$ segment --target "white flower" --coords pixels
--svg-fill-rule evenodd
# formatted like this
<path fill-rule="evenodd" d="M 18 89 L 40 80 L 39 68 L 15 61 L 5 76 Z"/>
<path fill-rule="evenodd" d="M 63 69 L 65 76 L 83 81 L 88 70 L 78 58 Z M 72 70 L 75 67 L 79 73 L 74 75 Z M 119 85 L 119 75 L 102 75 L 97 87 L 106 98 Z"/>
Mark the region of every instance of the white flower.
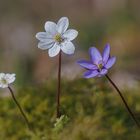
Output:
<path fill-rule="evenodd" d="M 0 73 L 0 88 L 7 88 L 9 85 L 10 84 L 14 82 L 16 78 L 15 79 L 15 74 L 10 74 Z"/>
<path fill-rule="evenodd" d="M 45 28 L 46 32 L 40 32 L 36 34 L 36 38 L 40 41 L 38 45 L 38 49 L 39 48 L 43 50 L 49 49 L 49 51 L 48 52 L 50 57 L 53 57 L 57 55 L 60 51 L 61 50 L 66 54 L 73 54 L 75 50 L 75 48 L 72 42 L 71 41 L 77 37 L 78 33 L 79 32 L 73 29 L 67 29 L 69 25 L 69 21 L 67 17 L 62 17 L 57 23 L 57 24 L 53 22 L 49 21 L 48 20 L 45 24 Z"/>

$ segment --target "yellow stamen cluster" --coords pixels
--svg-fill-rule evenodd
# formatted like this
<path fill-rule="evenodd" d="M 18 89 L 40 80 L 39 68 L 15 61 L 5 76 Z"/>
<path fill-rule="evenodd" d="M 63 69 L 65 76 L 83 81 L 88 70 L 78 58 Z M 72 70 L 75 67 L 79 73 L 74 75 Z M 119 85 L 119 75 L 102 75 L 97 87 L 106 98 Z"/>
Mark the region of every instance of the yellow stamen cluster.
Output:
<path fill-rule="evenodd" d="M 62 39 L 61 34 L 56 34 L 54 38 L 56 42 L 60 43 L 63 42 L 63 37 Z"/>
<path fill-rule="evenodd" d="M 1 79 L 1 83 L 6 84 L 7 84 L 7 80 L 3 78 Z"/>
<path fill-rule="evenodd" d="M 98 66 L 99 70 L 102 70 L 103 66 L 104 65 L 100 64 Z"/>

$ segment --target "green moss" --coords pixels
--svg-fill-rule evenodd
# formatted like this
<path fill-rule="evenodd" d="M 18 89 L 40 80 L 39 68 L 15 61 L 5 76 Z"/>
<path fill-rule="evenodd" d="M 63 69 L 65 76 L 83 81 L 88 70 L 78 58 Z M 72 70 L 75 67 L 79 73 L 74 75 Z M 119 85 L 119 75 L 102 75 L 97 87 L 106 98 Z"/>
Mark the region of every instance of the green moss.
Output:
<path fill-rule="evenodd" d="M 139 140 L 140 137 L 138 129 L 126 110 L 119 96 L 115 93 L 114 89 L 109 88 L 107 83 L 103 80 L 93 81 L 95 80 L 76 79 L 78 80 L 68 81 L 63 80 L 62 84 L 61 105 L 61 114 L 68 116 L 70 118 L 69 122 L 66 117 L 56 122 L 56 92 L 55 81 L 49 81 L 40 87 L 36 85 L 30 87 L 26 87 L 18 90 L 17 98 L 23 108 L 33 127 L 36 133 L 35 135 L 27 129 L 24 120 L 10 96 L 8 97 L 0 97 L 0 139 L 7 140 L 71 140 L 114 140 L 127 140 L 125 139 L 134 140 Z M 140 110 L 140 101 L 139 90 L 131 91 L 124 91 L 124 95 L 128 103 L 135 114 L 139 114 Z M 54 124 L 56 124 L 56 128 L 62 129 L 60 131 L 54 131 Z M 140 119 L 138 116 L 137 119 Z"/>

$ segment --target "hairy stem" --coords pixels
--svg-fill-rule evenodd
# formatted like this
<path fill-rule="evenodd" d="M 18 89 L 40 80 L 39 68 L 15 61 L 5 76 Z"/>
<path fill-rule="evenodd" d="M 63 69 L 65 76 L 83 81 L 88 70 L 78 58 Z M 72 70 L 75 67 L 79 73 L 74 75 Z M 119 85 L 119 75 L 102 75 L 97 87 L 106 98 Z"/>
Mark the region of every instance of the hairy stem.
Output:
<path fill-rule="evenodd" d="M 60 111 L 60 101 L 61 87 L 61 50 L 59 54 L 59 58 L 58 71 L 58 83 L 57 96 L 57 118 L 59 118 L 61 116 Z"/>
<path fill-rule="evenodd" d="M 116 85 L 111 79 L 107 74 L 106 77 L 116 90 L 121 98 L 127 110 L 136 124 L 140 129 L 140 126 L 134 115 L 128 105 L 126 101 L 125 100 L 125 99 L 122 94 L 121 92 Z"/>
<path fill-rule="evenodd" d="M 9 85 L 8 88 L 11 94 L 13 99 L 20 111 L 29 129 L 32 130 L 32 127 L 31 127 L 29 122 L 25 114 L 22 109 L 22 108 L 16 99 L 14 95 L 14 93 L 11 87 Z"/>

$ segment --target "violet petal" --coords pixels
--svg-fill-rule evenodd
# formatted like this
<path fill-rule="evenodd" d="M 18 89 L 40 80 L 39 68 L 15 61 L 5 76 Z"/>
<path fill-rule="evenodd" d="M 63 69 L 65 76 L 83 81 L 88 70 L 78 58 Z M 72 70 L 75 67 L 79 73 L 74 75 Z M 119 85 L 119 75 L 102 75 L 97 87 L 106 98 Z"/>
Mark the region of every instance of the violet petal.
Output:
<path fill-rule="evenodd" d="M 93 70 L 98 69 L 97 66 L 92 64 L 92 62 L 85 60 L 81 60 L 77 61 L 78 64 L 83 67 L 87 69 L 89 69 Z"/>
<path fill-rule="evenodd" d="M 103 62 L 106 64 L 109 58 L 110 52 L 110 46 L 111 45 L 107 44 L 106 45 L 103 52 Z"/>
<path fill-rule="evenodd" d="M 84 78 L 92 78 L 98 75 L 100 73 L 96 70 L 92 71 L 88 70 L 90 71 L 86 71 L 84 74 Z"/>
<path fill-rule="evenodd" d="M 106 69 L 102 69 L 100 73 L 102 75 L 103 75 L 107 74 L 108 70 Z"/>
<path fill-rule="evenodd" d="M 95 47 L 91 47 L 89 50 L 89 52 L 91 59 L 94 64 L 98 65 L 98 62 L 102 60 L 102 57 L 100 53 Z"/>
<path fill-rule="evenodd" d="M 107 63 L 104 67 L 107 69 L 111 68 L 114 64 L 116 61 L 116 57 L 111 57 L 108 61 Z"/>

